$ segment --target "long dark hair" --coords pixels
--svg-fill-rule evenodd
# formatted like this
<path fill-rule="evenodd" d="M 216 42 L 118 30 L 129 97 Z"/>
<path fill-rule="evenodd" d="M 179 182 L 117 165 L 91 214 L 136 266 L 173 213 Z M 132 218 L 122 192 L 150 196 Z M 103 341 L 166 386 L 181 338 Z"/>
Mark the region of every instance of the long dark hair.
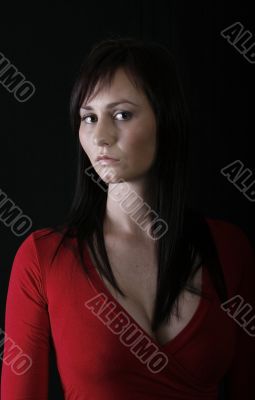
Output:
<path fill-rule="evenodd" d="M 104 181 L 100 182 L 101 187 L 83 171 L 90 167 L 94 177 L 100 179 L 80 143 L 78 134 L 80 123 L 79 110 L 84 99 L 88 99 L 98 83 L 98 91 L 107 84 L 111 84 L 113 76 L 118 67 L 124 68 L 130 79 L 144 91 L 155 113 L 157 124 L 157 150 L 152 172 L 154 179 L 153 187 L 151 191 L 151 208 L 167 224 L 168 230 L 157 241 L 158 272 L 156 300 L 151 328 L 154 332 L 164 321 L 169 320 L 173 312 L 173 306 L 176 304 L 178 317 L 178 296 L 184 288 L 200 296 L 206 295 L 191 285 L 191 279 L 202 264 L 209 269 L 218 294 L 223 302 L 227 297 L 226 287 L 214 244 L 205 219 L 200 213 L 189 208 L 187 204 L 188 154 L 190 135 L 190 116 L 173 56 L 166 46 L 157 42 L 148 42 L 130 37 L 111 37 L 96 43 L 87 56 L 79 72 L 71 93 L 70 110 L 72 128 L 77 144 L 77 178 L 75 190 L 69 213 L 63 223 L 50 227 L 52 232 L 62 232 L 62 238 L 56 251 L 67 237 L 75 237 L 80 260 L 85 272 L 89 273 L 83 256 L 84 242 L 88 245 L 97 263 L 99 271 L 121 295 L 125 296 L 118 286 L 112 271 L 106 250 L 103 232 L 103 223 L 105 215 L 108 185 Z M 94 245 L 95 240 L 101 260 L 97 256 Z"/>

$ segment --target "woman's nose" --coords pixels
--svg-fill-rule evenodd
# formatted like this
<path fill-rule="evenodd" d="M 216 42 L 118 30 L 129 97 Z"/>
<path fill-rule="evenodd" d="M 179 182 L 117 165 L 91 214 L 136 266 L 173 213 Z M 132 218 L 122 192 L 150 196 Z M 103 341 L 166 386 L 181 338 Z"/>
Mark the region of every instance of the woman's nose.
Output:
<path fill-rule="evenodd" d="M 93 136 L 94 134 L 94 144 L 95 144 L 108 143 L 110 144 L 116 140 L 116 134 L 115 130 L 116 128 L 112 122 L 108 120 L 104 119 L 97 123 L 94 129 Z"/>

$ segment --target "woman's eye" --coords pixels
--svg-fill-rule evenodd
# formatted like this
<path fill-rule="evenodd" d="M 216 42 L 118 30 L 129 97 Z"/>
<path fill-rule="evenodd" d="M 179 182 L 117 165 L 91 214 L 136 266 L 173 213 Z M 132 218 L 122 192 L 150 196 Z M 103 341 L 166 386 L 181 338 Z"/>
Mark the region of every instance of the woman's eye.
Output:
<path fill-rule="evenodd" d="M 123 111 L 125 112 L 119 112 L 114 115 L 115 118 L 118 115 L 126 116 L 127 117 L 123 117 L 125 118 L 123 119 L 116 118 L 116 119 L 121 121 L 126 120 L 127 120 L 131 117 L 132 113 L 127 111 Z M 84 115 L 80 117 L 81 121 L 85 121 L 85 123 L 87 118 L 92 118 L 95 116 L 91 114 L 87 115 Z M 86 122 L 89 124 L 92 122 Z"/>
<path fill-rule="evenodd" d="M 129 119 L 130 118 L 132 113 L 131 112 L 123 111 L 125 112 L 120 112 L 115 115 L 122 115 L 120 114 L 125 115 L 127 115 L 129 117 L 124 119 Z"/>
<path fill-rule="evenodd" d="M 88 118 L 94 117 L 91 115 L 85 115 L 80 117 L 81 121 L 84 121 Z"/>

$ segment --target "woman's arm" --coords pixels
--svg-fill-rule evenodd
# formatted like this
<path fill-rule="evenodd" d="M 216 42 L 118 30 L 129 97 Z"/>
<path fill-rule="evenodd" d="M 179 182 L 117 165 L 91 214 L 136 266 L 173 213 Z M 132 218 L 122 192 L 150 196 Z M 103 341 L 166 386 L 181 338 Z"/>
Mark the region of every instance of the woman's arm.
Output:
<path fill-rule="evenodd" d="M 2 358 L 1 391 L 1 400 L 46 400 L 48 397 L 48 375 L 50 326 L 48 312 L 47 301 L 42 272 L 38 260 L 33 235 L 31 233 L 22 243 L 18 249 L 13 262 L 9 284 L 6 306 L 5 325 L 5 330 L 0 333 L 0 338 Z"/>

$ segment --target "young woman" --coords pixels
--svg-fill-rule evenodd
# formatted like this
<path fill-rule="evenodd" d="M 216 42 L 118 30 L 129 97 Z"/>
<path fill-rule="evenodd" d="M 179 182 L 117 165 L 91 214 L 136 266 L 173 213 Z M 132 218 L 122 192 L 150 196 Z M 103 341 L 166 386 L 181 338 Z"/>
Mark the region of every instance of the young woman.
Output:
<path fill-rule="evenodd" d="M 255 308 L 254 282 L 255 275 L 254 252 L 251 244 L 241 228 L 229 222 L 205 217 L 187 206 L 189 118 L 173 57 L 165 46 L 152 42 L 146 42 L 130 38 L 111 38 L 96 44 L 87 57 L 76 80 L 71 97 L 71 121 L 78 147 L 77 179 L 73 202 L 65 222 L 57 226 L 36 230 L 25 239 L 17 251 L 12 268 L 6 307 L 5 337 L 2 374 L 2 400 L 46 400 L 48 393 L 49 346 L 52 338 L 65 399 L 70 400 L 135 400 L 177 399 L 188 400 L 218 400 L 220 383 L 224 382 L 225 399 L 254 398 L 254 366 L 255 346 L 253 316 Z"/>

